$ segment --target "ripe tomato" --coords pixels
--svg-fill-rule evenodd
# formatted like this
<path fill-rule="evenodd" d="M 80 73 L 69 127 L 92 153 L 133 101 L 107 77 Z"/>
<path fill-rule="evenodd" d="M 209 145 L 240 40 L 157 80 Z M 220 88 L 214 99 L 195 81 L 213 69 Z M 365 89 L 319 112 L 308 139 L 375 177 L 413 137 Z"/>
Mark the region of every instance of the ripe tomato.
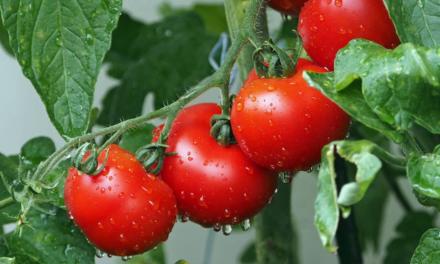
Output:
<path fill-rule="evenodd" d="M 336 53 L 353 39 L 360 38 L 370 40 L 382 45 L 387 48 L 395 48 L 400 42 L 392 22 L 382 0 L 310 0 L 305 4 L 300 13 L 299 20 L 299 33 L 303 40 L 305 49 L 310 57 L 317 63 L 330 69 L 333 69 Z"/>
<path fill-rule="evenodd" d="M 66 206 L 72 218 L 91 242 L 98 248 L 112 255 L 126 256 L 140 253 L 152 248 L 161 242 L 166 240 L 175 222 L 177 213 L 176 200 L 172 190 L 160 179 L 148 174 L 132 154 L 115 145 L 109 145 L 108 160 L 106 161 L 104 170 L 95 176 L 83 174 L 74 168 L 70 169 L 66 180 L 64 193 Z M 101 164 L 105 160 L 106 151 L 102 151 L 97 161 Z"/>
<path fill-rule="evenodd" d="M 301 8 L 307 0 L 269 0 L 268 2 L 269 6 L 270 6 L 276 10 L 286 14 L 297 14 Z"/>
<path fill-rule="evenodd" d="M 349 126 L 349 117 L 335 104 L 328 99 L 317 90 L 309 86 L 302 77 L 303 71 L 324 72 L 324 69 L 314 65 L 309 61 L 300 58 L 294 75 L 288 78 L 278 79 L 257 79 L 251 82 L 246 82 L 234 101 L 231 116 L 231 121 L 233 132 L 242 151 L 257 164 L 276 171 L 294 171 L 307 169 L 319 162 L 322 147 L 331 141 L 343 138 L 346 134 Z"/>
<path fill-rule="evenodd" d="M 187 107 L 180 112 L 172 125 L 167 143 L 170 147 L 166 150 L 177 154 L 165 158 L 161 176 L 166 183 L 172 188 L 176 196 L 180 214 L 206 227 L 233 224 L 238 223 L 257 214 L 268 202 L 276 189 L 277 177 L 273 173 L 257 166 L 245 156 L 237 145 L 226 147 L 220 146 L 210 134 L 210 120 L 213 115 L 222 113 L 220 107 L 213 103 L 206 103 Z"/>

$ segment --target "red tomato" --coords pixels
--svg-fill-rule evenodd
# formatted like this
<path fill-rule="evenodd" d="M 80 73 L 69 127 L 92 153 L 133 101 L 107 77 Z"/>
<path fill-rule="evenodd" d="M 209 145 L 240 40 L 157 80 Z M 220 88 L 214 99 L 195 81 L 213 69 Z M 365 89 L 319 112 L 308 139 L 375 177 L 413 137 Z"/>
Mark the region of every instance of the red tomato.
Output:
<path fill-rule="evenodd" d="M 231 121 L 233 132 L 242 151 L 251 159 L 258 164 L 276 171 L 294 171 L 307 169 L 319 162 L 322 147 L 332 141 L 343 138 L 346 134 L 349 126 L 349 117 L 335 104 L 328 99 L 317 90 L 309 86 L 302 77 L 303 71 L 324 72 L 324 69 L 314 65 L 304 59 L 300 59 L 296 72 L 292 77 L 281 79 L 257 79 L 251 82 L 247 82 L 240 91 L 233 104 L 231 115 Z"/>
<path fill-rule="evenodd" d="M 166 157 L 161 174 L 162 178 L 173 190 L 177 198 L 177 202 L 180 214 L 204 226 L 235 224 L 253 216 L 257 213 L 268 203 L 276 188 L 277 178 L 273 173 L 257 166 L 245 156 L 237 145 L 232 145 L 228 147 L 221 147 L 210 134 L 210 120 L 213 115 L 222 113 L 220 107 L 213 103 L 206 103 L 187 107 L 179 113 L 172 126 L 167 143 L 169 147 L 166 151 L 178 154 Z"/>
<path fill-rule="evenodd" d="M 382 0 L 310 0 L 305 4 L 300 13 L 299 20 L 299 33 L 303 40 L 305 49 L 310 57 L 317 63 L 330 69 L 333 69 L 336 53 L 353 39 L 360 38 L 370 40 L 382 45 L 387 48 L 395 48 L 400 42 L 392 22 Z"/>
<path fill-rule="evenodd" d="M 307 0 L 269 0 L 268 3 L 271 7 L 281 12 L 288 14 L 297 14 L 301 8 Z"/>
<path fill-rule="evenodd" d="M 95 176 L 83 174 L 74 168 L 69 169 L 69 173 L 66 180 L 64 193 L 66 206 L 72 218 L 91 242 L 98 248 L 112 255 L 126 256 L 141 253 L 154 247 L 161 242 L 166 240 L 175 222 L 177 213 L 176 200 L 172 190 L 161 180 L 152 175 L 148 174 L 132 154 L 115 145 L 109 146 L 108 158 L 104 170 Z M 106 154 L 104 150 L 97 159 L 100 165 L 104 160 Z"/>

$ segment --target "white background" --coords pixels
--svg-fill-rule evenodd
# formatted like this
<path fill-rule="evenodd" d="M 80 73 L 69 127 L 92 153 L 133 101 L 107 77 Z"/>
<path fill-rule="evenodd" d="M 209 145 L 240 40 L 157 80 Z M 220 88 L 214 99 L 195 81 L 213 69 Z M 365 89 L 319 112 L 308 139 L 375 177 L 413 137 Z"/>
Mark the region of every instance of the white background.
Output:
<path fill-rule="evenodd" d="M 5 154 L 16 154 L 25 141 L 33 137 L 40 135 L 48 136 L 55 140 L 58 146 L 62 145 L 62 140 L 50 122 L 44 108 L 31 84 L 22 74 L 18 64 L 15 59 L 9 56 L 0 48 L 0 131 L 0 151 Z M 329 264 L 337 263 L 337 258 L 323 250 L 320 244 L 318 236 L 313 226 L 313 204 L 316 193 L 316 175 L 301 174 L 293 180 L 293 213 L 300 237 L 300 249 L 301 263 L 310 264 L 324 263 Z M 185 259 L 194 264 L 202 263 L 203 253 L 208 231 L 194 224 L 188 223 L 183 224 L 177 223 L 166 245 L 168 263 L 173 263 L 179 259 Z M 212 263 L 221 264 L 230 264 L 237 263 L 237 257 L 243 248 L 254 237 L 254 231 L 236 234 L 226 237 L 220 233 L 215 235 L 215 239 Z M 124 9 L 138 19 L 149 22 L 159 19 L 157 8 L 163 1 L 124 0 Z M 389 200 L 383 235 L 381 239 L 384 243 L 394 232 L 394 226 L 403 213 L 394 198 Z M 105 75 L 103 70 L 97 84 L 94 105 L 99 106 L 102 98 L 106 91 L 114 82 Z M 195 0 L 174 0 L 169 2 L 174 5 L 190 6 Z M 380 259 L 369 256 L 366 263 L 381 263 Z M 216 95 L 212 93 L 199 100 L 216 100 Z M 111 260 L 101 260 L 101 262 L 108 262 Z"/>

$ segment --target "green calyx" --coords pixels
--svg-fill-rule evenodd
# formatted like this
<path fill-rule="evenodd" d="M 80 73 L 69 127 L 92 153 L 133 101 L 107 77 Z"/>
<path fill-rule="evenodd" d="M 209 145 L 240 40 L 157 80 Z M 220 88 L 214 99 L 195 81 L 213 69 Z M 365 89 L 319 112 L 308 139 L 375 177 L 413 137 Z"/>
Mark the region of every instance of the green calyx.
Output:
<path fill-rule="evenodd" d="M 261 46 L 257 48 L 253 54 L 254 66 L 258 75 L 259 76 L 265 78 L 277 78 L 288 77 L 294 72 L 295 64 L 294 62 L 285 51 L 274 44 L 272 40 L 264 41 Z"/>
<path fill-rule="evenodd" d="M 220 115 L 214 115 L 211 119 L 211 128 L 210 132 L 211 136 L 215 138 L 218 143 L 223 146 L 228 146 L 236 143 L 235 139 L 232 132 L 229 115 L 226 115 L 222 114 Z"/>

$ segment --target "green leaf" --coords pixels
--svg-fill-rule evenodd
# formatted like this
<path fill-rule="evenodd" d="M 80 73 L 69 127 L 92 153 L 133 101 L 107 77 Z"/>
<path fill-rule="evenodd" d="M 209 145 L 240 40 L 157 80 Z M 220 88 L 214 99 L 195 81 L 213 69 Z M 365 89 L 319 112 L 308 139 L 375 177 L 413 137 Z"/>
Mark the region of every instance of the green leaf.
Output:
<path fill-rule="evenodd" d="M 150 124 L 145 125 L 145 126 L 134 129 L 127 132 L 122 136 L 120 142 L 119 141 L 119 146 L 133 153 L 137 153 L 135 152 L 141 147 L 150 143 L 151 143 L 152 137 L 152 132 L 155 127 Z"/>
<path fill-rule="evenodd" d="M 438 147 L 435 153 L 420 156 L 414 155 L 410 157 L 407 166 L 407 173 L 413 189 L 418 199 L 421 204 L 429 206 L 433 206 L 440 210 L 440 150 Z"/>
<path fill-rule="evenodd" d="M 358 86 L 356 80 L 362 80 L 362 95 L 371 110 L 383 121 L 400 131 L 405 131 L 412 127 L 414 122 L 436 134 L 440 134 L 440 98 L 440 54 L 437 50 L 416 46 L 409 43 L 401 45 L 393 50 L 388 50 L 377 44 L 366 40 L 353 40 L 342 50 L 338 53 L 335 63 L 334 85 L 335 92 L 347 89 L 353 89 L 353 86 Z"/>
<path fill-rule="evenodd" d="M 41 162 L 47 159 L 56 149 L 55 145 L 51 139 L 47 137 L 37 137 L 28 141 L 22 146 L 21 151 L 21 157 L 26 159 L 26 160 L 31 162 L 35 165 L 37 165 Z"/>
<path fill-rule="evenodd" d="M 353 82 L 351 86 L 341 91 L 337 91 L 334 86 L 334 73 L 321 74 L 309 72 L 304 73 L 304 77 L 310 85 L 320 90 L 325 95 L 337 104 L 353 118 L 366 126 L 379 132 L 395 142 L 399 142 L 403 141 L 403 136 L 388 124 L 380 120 L 378 116 L 373 112 L 363 97 L 361 89 L 361 82 Z"/>
<path fill-rule="evenodd" d="M 411 259 L 411 264 L 423 264 L 427 263 L 434 264 L 440 264 L 440 228 L 433 228 L 426 231 L 423 235 Z"/>
<path fill-rule="evenodd" d="M 11 48 L 9 43 L 9 39 L 8 34 L 0 18 L 0 44 L 8 54 L 13 55 L 13 52 Z"/>
<path fill-rule="evenodd" d="M 227 23 L 225 10 L 223 5 L 213 4 L 198 3 L 193 6 L 193 11 L 197 13 L 203 20 L 207 30 L 212 33 L 219 34 L 228 31 L 228 27 Z"/>
<path fill-rule="evenodd" d="M 55 0 L 51 1 L 37 0 L 1 0 L 0 6 L 3 22 L 11 38 L 10 43 L 25 75 L 30 79 L 45 105 L 52 122 L 59 131 L 61 135 L 71 137 L 83 134 L 88 128 L 89 119 L 95 84 L 104 55 L 110 46 L 111 34 L 118 20 L 122 4 L 122 0 Z"/>
<path fill-rule="evenodd" d="M 94 263 L 95 250 L 86 240 L 82 234 L 69 219 L 65 211 L 57 209 L 55 215 L 47 215 L 34 212 L 28 215 L 28 219 L 30 226 L 24 226 L 20 236 L 18 232 L 11 233 L 6 237 L 7 243 L 11 256 L 15 257 L 17 263 L 40 264 L 66 263 L 70 264 L 82 263 L 80 264 Z"/>
<path fill-rule="evenodd" d="M 98 121 L 101 125 L 108 125 L 126 119 L 137 116 L 141 113 L 146 95 L 150 93 L 154 93 L 154 104 L 156 108 L 161 106 L 175 99 L 189 88 L 197 83 L 212 71 L 208 63 L 208 55 L 217 38 L 206 31 L 202 20 L 197 14 L 190 12 L 185 12 L 167 18 L 160 22 L 148 25 L 135 21 L 127 15 L 122 15 L 118 26 L 113 35 L 114 42 L 107 58 L 110 65 L 109 73 L 113 76 L 121 79 L 121 83 L 110 91 L 104 99 L 104 108 Z"/>
<path fill-rule="evenodd" d="M 0 258 L 0 264 L 15 264 L 16 262 L 15 263 L 15 258 L 1 257 Z"/>
<path fill-rule="evenodd" d="M 348 216 L 350 211 L 349 207 L 361 201 L 370 185 L 372 183 L 381 167 L 381 161 L 374 155 L 377 145 L 365 140 L 358 141 L 339 141 L 333 142 L 323 148 L 322 153 L 321 166 L 318 178 L 318 194 L 315 203 L 315 225 L 320 235 L 321 240 L 324 246 L 331 252 L 335 252 L 336 248 L 333 243 L 340 217 L 340 209 L 344 210 L 344 216 Z M 343 186 L 338 195 L 335 181 L 336 177 L 335 163 L 336 155 L 353 164 L 356 165 L 357 169 L 354 181 L 348 183 Z"/>
<path fill-rule="evenodd" d="M 160 5 L 159 12 L 164 16 L 170 16 L 177 15 L 184 12 L 191 11 L 195 12 L 202 18 L 207 30 L 212 33 L 219 34 L 228 31 L 228 27 L 226 17 L 225 9 L 223 5 L 206 3 L 197 3 L 190 8 L 189 9 L 177 8 L 166 2 Z"/>
<path fill-rule="evenodd" d="M 14 180 L 18 179 L 18 162 L 11 158 L 7 157 L 0 153 L 0 176 L 3 176 L 6 184 L 10 186 Z M 0 211 L 0 227 L 5 224 L 15 222 L 19 213 L 20 207 L 18 203 L 16 203 Z M 7 189 L 3 181 L 0 181 L 0 199 L 4 199 L 10 197 L 11 195 Z"/>
<path fill-rule="evenodd" d="M 118 261 L 122 264 L 124 263 L 131 264 L 147 264 L 145 263 L 152 264 L 165 264 L 166 260 L 164 246 L 163 244 L 162 244 L 151 250 L 143 254 L 135 256 L 130 260 L 128 261 Z"/>
<path fill-rule="evenodd" d="M 396 27 L 399 36 L 402 42 L 411 42 L 415 44 L 423 45 L 429 47 L 438 47 L 440 44 L 440 6 L 438 0 L 385 0 L 385 4 L 387 5 L 390 15 Z"/>
<path fill-rule="evenodd" d="M 256 248 L 255 242 L 253 241 L 244 249 L 240 256 L 240 264 L 253 264 L 257 263 Z"/>
<path fill-rule="evenodd" d="M 397 226 L 396 230 L 397 236 L 392 240 L 391 240 L 387 246 L 386 251 L 387 252 L 383 264 L 410 263 L 411 255 L 416 248 L 420 237 L 424 231 L 433 226 L 433 216 L 424 212 L 413 212 L 406 215 Z M 428 263 L 433 264 L 430 262 L 423 262 Z"/>

